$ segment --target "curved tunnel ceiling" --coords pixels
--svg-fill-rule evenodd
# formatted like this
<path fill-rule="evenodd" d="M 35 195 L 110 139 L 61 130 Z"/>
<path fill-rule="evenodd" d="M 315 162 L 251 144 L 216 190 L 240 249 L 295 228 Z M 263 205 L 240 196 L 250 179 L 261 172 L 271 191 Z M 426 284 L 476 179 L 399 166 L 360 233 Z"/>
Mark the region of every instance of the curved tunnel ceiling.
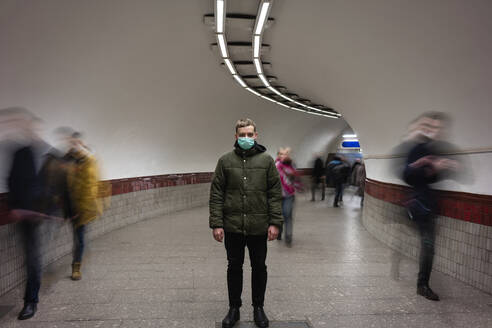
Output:
<path fill-rule="evenodd" d="M 222 65 L 226 67 L 229 72 L 238 84 L 247 91 L 257 96 L 288 109 L 331 118 L 338 118 L 342 116 L 330 107 L 313 103 L 309 100 L 287 91 L 285 87 L 278 84 L 277 77 L 271 74 L 271 64 L 263 59 L 270 51 L 272 45 L 263 43 L 265 30 L 271 27 L 275 21 L 269 14 L 273 4 L 273 0 L 262 0 L 258 2 L 257 12 L 252 12 L 254 8 L 254 1 L 245 6 L 244 2 L 221 0 L 214 0 L 215 14 L 204 14 L 204 23 L 214 28 L 216 34 L 217 42 L 212 44 L 223 61 Z"/>
<path fill-rule="evenodd" d="M 407 124 L 421 113 L 431 110 L 443 111 L 451 114 L 453 121 L 451 140 L 465 151 L 492 151 L 492 130 L 490 124 L 492 97 L 492 2 L 488 0 L 420 0 L 416 1 L 390 0 L 367 1 L 363 0 L 311 0 L 307 1 L 276 1 L 270 14 L 277 19 L 274 28 L 269 31 L 273 46 L 269 58 L 278 72 L 282 72 L 282 82 L 306 97 L 320 103 L 327 102 L 342 113 L 347 122 L 354 128 L 361 139 L 365 154 L 378 156 L 390 153 L 406 130 Z"/>

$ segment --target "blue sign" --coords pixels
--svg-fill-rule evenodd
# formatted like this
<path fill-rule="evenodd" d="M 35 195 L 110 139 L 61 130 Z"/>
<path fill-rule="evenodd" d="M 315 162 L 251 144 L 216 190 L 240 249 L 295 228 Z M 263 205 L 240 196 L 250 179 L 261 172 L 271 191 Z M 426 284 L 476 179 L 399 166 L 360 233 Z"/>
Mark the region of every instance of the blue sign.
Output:
<path fill-rule="evenodd" d="M 343 141 L 342 143 L 342 147 L 347 148 L 360 148 L 360 144 L 359 141 Z"/>

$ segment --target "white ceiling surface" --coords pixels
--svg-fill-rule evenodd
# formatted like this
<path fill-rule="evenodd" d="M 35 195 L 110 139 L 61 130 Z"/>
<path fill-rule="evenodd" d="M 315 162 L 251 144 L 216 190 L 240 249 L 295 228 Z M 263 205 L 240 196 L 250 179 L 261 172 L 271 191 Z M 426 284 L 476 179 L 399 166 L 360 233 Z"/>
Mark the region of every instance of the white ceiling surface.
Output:
<path fill-rule="evenodd" d="M 492 98 L 492 0 L 313 0 L 276 0 L 270 16 L 277 18 L 274 28 L 265 32 L 272 46 L 270 57 L 276 74 L 282 82 L 297 93 L 315 101 L 332 107 L 341 113 L 358 134 L 365 154 L 370 155 L 388 154 L 399 141 L 408 123 L 420 113 L 429 110 L 439 110 L 452 114 L 454 136 L 452 140 L 463 149 L 492 148 L 491 110 Z"/>
<path fill-rule="evenodd" d="M 86 133 L 89 144 L 95 148 L 104 168 L 104 178 L 117 178 L 169 173 L 213 170 L 218 156 L 232 148 L 235 121 L 241 117 L 251 117 L 258 123 L 261 143 L 267 145 L 272 155 L 279 146 L 292 146 L 296 153 L 301 146 L 306 157 L 311 147 L 316 152 L 322 143 L 318 139 L 337 134 L 347 127 L 344 120 L 335 120 L 289 111 L 250 94 L 239 87 L 221 65 L 217 54 L 210 50 L 209 44 L 214 41 L 213 33 L 203 24 L 203 15 L 213 11 L 212 1 L 144 1 L 122 0 L 100 1 L 57 0 L 33 1 L 2 0 L 0 6 L 0 108 L 16 105 L 27 107 L 44 119 L 47 131 L 61 125 L 69 125 Z M 284 70 L 288 61 L 282 60 L 278 67 L 278 73 L 290 83 L 304 85 Z M 297 158 L 299 167 L 307 165 L 308 158 Z M 281 41 L 274 44 L 280 49 L 286 45 Z"/>

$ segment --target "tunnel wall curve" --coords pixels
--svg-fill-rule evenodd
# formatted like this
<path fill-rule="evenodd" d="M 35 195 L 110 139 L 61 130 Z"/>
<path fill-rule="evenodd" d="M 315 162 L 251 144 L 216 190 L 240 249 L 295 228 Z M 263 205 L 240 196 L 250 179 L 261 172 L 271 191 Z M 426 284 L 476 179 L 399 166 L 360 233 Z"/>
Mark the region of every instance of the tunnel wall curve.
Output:
<path fill-rule="evenodd" d="M 492 293 L 492 196 L 449 191 L 437 191 L 439 202 L 439 210 L 436 220 L 436 231 L 434 269 L 449 275 L 486 292 Z M 414 223 L 409 220 L 403 202 L 407 199 L 410 188 L 400 185 L 386 183 L 368 179 L 366 183 L 365 198 L 363 212 L 363 225 L 373 236 L 391 248 L 411 258 L 418 259 L 420 247 L 420 238 Z"/>
<path fill-rule="evenodd" d="M 175 212 L 205 205 L 208 204 L 210 184 L 212 173 L 188 173 L 110 180 L 112 188 L 111 206 L 101 217 L 87 226 L 87 240 L 91 240 L 112 231 L 140 221 Z M 6 213 L 6 194 L 0 194 L 0 296 L 24 282 L 26 278 L 25 259 L 22 242 L 19 224 L 5 224 L 1 225 Z M 61 224 L 59 222 L 45 221 L 40 227 L 41 250 L 43 267 L 54 262 L 72 251 L 73 235 L 71 224 L 67 221 Z M 208 225 L 208 221 L 204 218 L 204 225 Z"/>

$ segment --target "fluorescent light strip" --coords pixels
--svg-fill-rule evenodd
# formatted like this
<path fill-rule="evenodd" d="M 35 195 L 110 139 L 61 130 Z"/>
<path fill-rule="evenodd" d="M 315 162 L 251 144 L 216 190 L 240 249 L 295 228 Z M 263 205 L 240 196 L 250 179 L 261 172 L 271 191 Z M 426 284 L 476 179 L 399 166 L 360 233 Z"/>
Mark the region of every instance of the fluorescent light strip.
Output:
<path fill-rule="evenodd" d="M 254 58 L 254 64 L 256 68 L 256 70 L 258 74 L 262 74 L 263 73 L 262 69 L 262 65 L 260 59 L 256 58 Z"/>
<path fill-rule="evenodd" d="M 257 22 L 257 25 L 255 30 L 255 34 L 257 35 L 261 34 L 267 17 L 268 9 L 270 5 L 270 3 L 268 2 L 264 2 L 261 7 L 260 12 L 259 18 Z"/>
<path fill-rule="evenodd" d="M 227 59 L 224 59 L 224 61 L 227 67 L 232 75 L 236 74 L 236 70 L 235 70 L 233 65 L 230 59 L 229 58 L 225 58 Z"/>
<path fill-rule="evenodd" d="M 315 111 L 316 112 L 322 113 L 328 115 L 335 115 L 327 113 L 324 111 L 311 106 L 309 106 L 294 100 L 291 98 L 283 94 L 272 86 L 269 86 L 268 89 L 277 94 L 283 98 L 289 101 L 302 106 L 306 108 L 308 108 Z"/>
<path fill-rule="evenodd" d="M 246 89 L 246 90 L 255 95 L 259 97 L 263 96 L 262 95 L 256 91 L 248 87 L 244 89 Z"/>
<path fill-rule="evenodd" d="M 272 103 L 277 103 L 277 101 L 271 98 L 261 95 L 260 97 L 269 101 L 274 102 Z"/>
<path fill-rule="evenodd" d="M 224 1 L 222 0 L 217 0 L 217 4 L 216 23 L 216 32 L 219 33 L 223 33 L 224 31 Z"/>
<path fill-rule="evenodd" d="M 258 74 L 258 75 L 260 79 L 266 87 L 270 87 L 270 84 L 267 79 L 264 75 L 265 74 Z"/>
<path fill-rule="evenodd" d="M 224 34 L 217 34 L 218 44 L 221 54 L 221 55 L 223 58 L 227 58 L 228 56 L 226 43 Z"/>
<path fill-rule="evenodd" d="M 357 138 L 357 135 L 355 134 L 347 134 L 343 135 L 343 138 Z"/>
<path fill-rule="evenodd" d="M 260 41 L 260 36 L 259 35 L 255 35 L 254 37 L 253 48 L 253 57 L 257 58 L 260 57 Z"/>
<path fill-rule="evenodd" d="M 281 94 L 278 90 L 271 86 L 269 86 L 268 89 L 275 93 L 279 95 L 281 95 Z"/>
<path fill-rule="evenodd" d="M 242 78 L 237 75 L 233 75 L 234 78 L 242 87 L 246 88 L 247 86 L 245 82 L 244 82 Z"/>

